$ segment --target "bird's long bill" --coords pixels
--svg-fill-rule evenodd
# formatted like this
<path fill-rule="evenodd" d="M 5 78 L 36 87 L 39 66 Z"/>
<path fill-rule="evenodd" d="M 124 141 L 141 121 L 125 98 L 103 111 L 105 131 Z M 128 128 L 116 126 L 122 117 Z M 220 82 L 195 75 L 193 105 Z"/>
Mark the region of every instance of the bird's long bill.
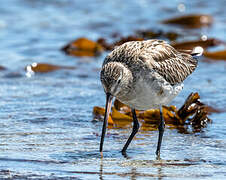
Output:
<path fill-rule="evenodd" d="M 106 93 L 106 100 L 105 113 L 103 125 L 102 130 L 102 132 L 100 146 L 100 151 L 102 155 L 103 144 L 106 130 L 106 127 L 109 115 L 111 108 L 112 101 L 113 97 L 110 93 Z"/>

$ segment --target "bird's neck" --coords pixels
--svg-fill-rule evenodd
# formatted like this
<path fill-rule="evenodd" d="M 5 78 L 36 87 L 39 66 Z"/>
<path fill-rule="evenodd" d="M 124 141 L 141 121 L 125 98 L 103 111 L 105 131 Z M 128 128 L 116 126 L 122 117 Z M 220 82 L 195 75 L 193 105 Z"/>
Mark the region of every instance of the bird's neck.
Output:
<path fill-rule="evenodd" d="M 115 62 L 115 65 L 119 67 L 122 71 L 122 74 L 124 83 L 128 84 L 131 83 L 132 83 L 133 79 L 133 77 L 132 73 L 128 67 L 124 64 L 120 62 Z"/>
<path fill-rule="evenodd" d="M 118 69 L 119 67 L 122 71 L 121 87 L 120 93 L 117 95 L 122 98 L 124 97 L 124 98 L 128 96 L 129 95 L 132 88 L 133 77 L 132 73 L 129 68 L 125 65 L 121 63 L 119 63 L 117 62 Z"/>

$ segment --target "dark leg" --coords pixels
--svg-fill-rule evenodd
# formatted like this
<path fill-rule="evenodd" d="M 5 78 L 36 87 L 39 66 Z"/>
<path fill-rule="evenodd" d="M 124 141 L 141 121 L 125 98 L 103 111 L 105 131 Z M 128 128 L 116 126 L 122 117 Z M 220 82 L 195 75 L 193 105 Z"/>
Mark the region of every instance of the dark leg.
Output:
<path fill-rule="evenodd" d="M 159 160 L 160 156 L 160 151 L 162 140 L 163 135 L 164 131 L 165 124 L 164 119 L 162 113 L 162 107 L 160 107 L 159 111 L 160 109 L 160 123 L 158 127 L 159 131 L 158 143 L 157 147 L 156 154 Z"/>
<path fill-rule="evenodd" d="M 122 150 L 122 154 L 125 154 L 128 147 L 136 133 L 138 132 L 139 128 L 139 123 L 137 119 L 135 109 L 132 109 L 133 121 L 133 128 L 132 132 L 127 141 Z"/>

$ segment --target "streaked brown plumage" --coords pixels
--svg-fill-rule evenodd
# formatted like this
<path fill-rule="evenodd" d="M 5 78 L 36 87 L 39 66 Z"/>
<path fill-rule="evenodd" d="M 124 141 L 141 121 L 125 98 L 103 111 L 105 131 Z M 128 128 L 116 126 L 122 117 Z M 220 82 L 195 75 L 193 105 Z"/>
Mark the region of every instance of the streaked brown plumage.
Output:
<path fill-rule="evenodd" d="M 134 125 L 136 126 L 122 151 L 125 152 L 129 144 L 139 127 L 139 123 L 137 121 L 135 113 L 135 109 L 144 110 L 152 108 L 160 108 L 161 113 L 161 106 L 170 103 L 175 96 L 181 91 L 183 87 L 182 83 L 186 78 L 189 75 L 194 71 L 197 66 L 197 60 L 192 57 L 192 55 L 176 51 L 175 49 L 164 41 L 160 40 L 149 40 L 145 41 L 134 41 L 125 43 L 122 45 L 115 48 L 105 59 L 103 63 L 100 78 L 105 91 L 107 95 L 106 112 L 104 121 L 106 121 L 109 111 L 109 101 L 113 95 L 115 97 L 132 108 L 134 117 Z M 157 152 L 158 156 L 160 152 L 161 140 L 164 128 L 164 121 L 162 117 L 159 128 L 160 131 Z M 103 140 L 105 131 L 103 126 L 102 138 L 101 139 L 100 151 L 102 152 Z"/>
<path fill-rule="evenodd" d="M 109 62 L 120 62 L 126 65 L 131 69 L 137 68 L 141 66 L 146 67 L 154 70 L 166 79 L 170 84 L 174 85 L 183 82 L 186 77 L 194 71 L 197 66 L 197 60 L 193 58 L 190 54 L 182 53 L 177 51 L 171 46 L 163 40 L 149 40 L 145 41 L 134 41 L 125 43 L 121 46 L 117 47 L 106 57 L 102 66 L 103 66 Z"/>

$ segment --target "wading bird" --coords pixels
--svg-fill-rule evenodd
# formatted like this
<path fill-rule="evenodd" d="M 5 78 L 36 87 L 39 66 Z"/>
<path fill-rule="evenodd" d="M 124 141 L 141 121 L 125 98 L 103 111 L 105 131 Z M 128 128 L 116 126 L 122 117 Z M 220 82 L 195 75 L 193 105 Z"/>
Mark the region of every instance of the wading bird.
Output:
<path fill-rule="evenodd" d="M 107 55 L 103 63 L 100 75 L 100 77 L 106 96 L 106 103 L 105 112 L 100 145 L 100 151 L 102 156 L 103 145 L 106 128 L 113 97 L 119 100 L 125 104 L 131 107 L 133 118 L 133 127 L 132 132 L 122 150 L 123 155 L 124 154 L 133 138 L 139 129 L 139 123 L 137 119 L 135 110 L 145 110 L 153 108 L 160 108 L 160 122 L 158 127 L 159 134 L 156 154 L 159 158 L 162 139 L 165 125 L 162 113 L 162 105 L 167 105 L 176 97 L 183 87 L 183 81 L 194 71 L 197 66 L 197 60 L 193 57 L 201 54 L 202 48 L 198 47 L 189 54 L 175 50 L 174 48 L 164 41 L 160 40 L 147 40 L 145 41 L 133 41 L 125 43 L 115 48 L 111 53 Z"/>

